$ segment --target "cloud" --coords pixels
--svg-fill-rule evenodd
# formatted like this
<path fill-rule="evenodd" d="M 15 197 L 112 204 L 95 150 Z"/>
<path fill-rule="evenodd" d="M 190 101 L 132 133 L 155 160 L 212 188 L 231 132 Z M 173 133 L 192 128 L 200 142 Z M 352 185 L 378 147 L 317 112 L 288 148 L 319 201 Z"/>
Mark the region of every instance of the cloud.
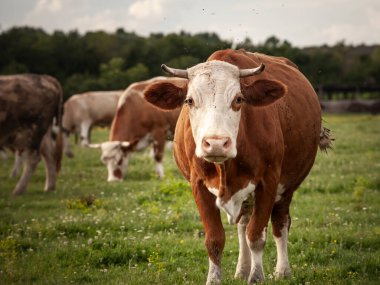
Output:
<path fill-rule="evenodd" d="M 126 24 L 127 14 L 127 10 L 120 10 L 116 11 L 107 9 L 107 10 L 102 11 L 95 14 L 78 17 L 72 20 L 71 25 L 76 28 L 81 32 L 85 32 L 89 30 L 90 26 L 92 28 L 90 30 L 102 30 L 110 32 L 116 31 L 114 30 L 119 27 L 124 27 Z"/>
<path fill-rule="evenodd" d="M 146 19 L 160 17 L 163 15 L 164 7 L 166 0 L 142 0 L 134 2 L 132 5 L 131 4 L 128 10 L 129 15 L 138 19 Z"/>
<path fill-rule="evenodd" d="M 0 15 L 3 19 L 2 24 L 6 26 L 19 25 L 25 25 L 41 27 L 50 32 L 58 29 L 66 31 L 76 29 L 82 33 L 93 30 L 103 30 L 111 32 L 120 27 L 128 31 L 133 31 L 144 36 L 158 32 L 168 33 L 183 30 L 193 33 L 209 31 L 218 33 L 221 38 L 231 40 L 236 43 L 248 36 L 255 43 L 261 42 L 271 35 L 275 35 L 282 39 L 288 39 L 293 45 L 301 46 L 326 43 L 333 44 L 344 39 L 349 43 L 372 43 L 379 42 L 380 26 L 380 2 L 376 0 L 364 0 L 360 2 L 352 0 L 331 0 L 309 1 L 290 0 L 285 2 L 240 0 L 233 4 L 229 1 L 173 0 L 57 0 L 29 0 L 28 5 L 20 6 L 17 2 L 26 0 L 6 0 L 7 5 L 1 3 L 0 8 Z"/>
<path fill-rule="evenodd" d="M 366 13 L 367 18 L 371 28 L 376 29 L 372 32 L 377 33 L 377 35 L 379 35 L 380 29 L 380 23 L 379 18 L 380 20 L 380 10 L 370 9 L 372 8 L 367 8 Z"/>
<path fill-rule="evenodd" d="M 51 12 L 56 13 L 61 11 L 62 9 L 62 5 L 61 0 L 38 0 L 34 8 L 31 12 L 31 14 L 40 14 L 46 12 Z"/>
<path fill-rule="evenodd" d="M 21 20 L 22 24 L 42 27 L 48 31 L 52 31 L 57 29 L 64 30 L 77 28 L 69 24 L 73 18 L 82 16 L 89 6 L 89 0 L 37 0 L 33 8 L 27 13 L 22 21 Z"/>

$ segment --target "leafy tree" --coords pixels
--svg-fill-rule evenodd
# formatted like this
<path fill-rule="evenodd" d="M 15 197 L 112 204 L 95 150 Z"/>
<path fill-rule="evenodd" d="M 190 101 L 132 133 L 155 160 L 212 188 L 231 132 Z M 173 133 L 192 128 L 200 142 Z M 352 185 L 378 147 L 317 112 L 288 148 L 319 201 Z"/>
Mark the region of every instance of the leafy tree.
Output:
<path fill-rule="evenodd" d="M 148 68 L 143 64 L 142 63 L 138 63 L 138 64 L 128 69 L 127 69 L 126 73 L 128 80 L 129 85 L 131 83 L 148 79 L 150 75 Z M 126 85 L 124 81 L 124 86 L 126 86 Z"/>
<path fill-rule="evenodd" d="M 191 34 L 184 31 L 168 34 L 154 33 L 144 37 L 120 28 L 113 33 L 101 31 L 88 32 L 83 35 L 74 30 L 68 32 L 56 31 L 50 34 L 41 29 L 29 27 L 15 27 L 0 33 L 0 74 L 11 74 L 28 72 L 49 74 L 58 78 L 62 83 L 66 99 L 73 94 L 90 90 L 100 90 L 124 88 L 130 83 L 163 74 L 160 67 L 162 63 L 178 68 L 186 68 L 205 61 L 214 51 L 232 47 L 232 42 L 221 39 L 216 33 L 203 33 Z M 253 43 L 249 37 L 235 47 L 276 56 L 286 57 L 293 61 L 312 83 L 315 86 L 321 85 L 374 86 L 380 86 L 380 45 L 368 46 L 349 46 L 343 40 L 332 46 L 325 45 L 299 49 L 290 43 L 275 36 L 271 36 L 262 43 Z"/>

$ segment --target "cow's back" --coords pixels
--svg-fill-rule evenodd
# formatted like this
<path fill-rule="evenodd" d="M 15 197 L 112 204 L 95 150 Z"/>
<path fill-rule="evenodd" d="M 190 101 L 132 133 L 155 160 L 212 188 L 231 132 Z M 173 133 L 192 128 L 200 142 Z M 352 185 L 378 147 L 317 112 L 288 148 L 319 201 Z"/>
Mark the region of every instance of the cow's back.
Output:
<path fill-rule="evenodd" d="M 89 117 L 93 120 L 95 124 L 109 124 L 112 120 L 115 114 L 117 105 L 119 98 L 123 91 L 104 91 L 90 92 L 83 95 L 85 100 L 87 104 L 88 112 Z"/>
<path fill-rule="evenodd" d="M 113 120 L 109 137 L 110 141 L 118 140 L 123 141 L 128 141 L 140 138 L 158 129 L 166 129 L 174 133 L 176 124 L 180 111 L 179 109 L 171 111 L 163 111 L 155 107 L 144 99 L 143 94 L 144 89 L 149 85 L 161 80 L 170 80 L 172 83 L 180 85 L 185 84 L 186 80 L 176 78 L 156 77 L 149 80 L 134 83 L 129 86 L 120 97 L 119 100 L 115 116 Z"/>
<path fill-rule="evenodd" d="M 45 75 L 24 74 L 22 75 L 0 76 L 0 145 L 16 145 L 20 147 L 26 147 L 31 146 L 34 148 L 39 148 L 40 140 L 47 130 L 48 127 L 52 122 L 53 117 L 57 116 L 62 98 L 62 91 L 59 82 L 52 77 Z"/>
<path fill-rule="evenodd" d="M 95 91 L 91 92 L 87 92 L 82 94 L 77 94 L 72 96 L 65 102 L 63 124 L 65 128 L 70 129 L 77 125 L 80 125 L 84 121 L 88 121 L 95 125 L 107 125 L 111 123 L 115 114 L 117 103 L 122 92 L 123 91 Z"/>

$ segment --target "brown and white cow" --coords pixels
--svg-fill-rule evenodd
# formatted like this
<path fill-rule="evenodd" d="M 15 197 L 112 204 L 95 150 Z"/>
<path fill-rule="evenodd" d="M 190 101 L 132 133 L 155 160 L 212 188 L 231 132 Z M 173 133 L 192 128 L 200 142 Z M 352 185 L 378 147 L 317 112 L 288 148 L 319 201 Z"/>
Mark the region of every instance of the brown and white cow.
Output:
<path fill-rule="evenodd" d="M 107 181 L 121 181 L 126 173 L 130 154 L 135 151 L 140 151 L 144 149 L 149 145 L 153 145 L 154 157 L 156 164 L 156 172 L 159 178 L 164 177 L 164 171 L 162 163 L 164 149 L 166 141 L 174 132 L 180 109 L 178 108 L 171 111 L 163 111 L 153 106 L 144 100 L 143 95 L 143 90 L 151 84 L 158 82 L 166 82 L 181 87 L 185 86 L 188 81 L 184 79 L 161 77 L 156 77 L 149 80 L 139 82 L 131 84 L 125 91 L 120 98 L 115 116 L 113 120 L 109 137 L 109 141 L 98 144 L 91 144 L 90 147 L 95 148 L 101 148 L 102 153 L 101 157 L 101 161 L 107 165 L 108 173 Z"/>
<path fill-rule="evenodd" d="M 70 133 L 79 134 L 81 139 L 81 145 L 87 145 L 90 141 L 90 131 L 93 126 L 110 126 L 116 111 L 117 103 L 121 94 L 123 93 L 123 89 L 118 91 L 95 91 L 78 94 L 72 96 L 64 103 L 64 112 L 62 122 L 63 129 L 65 133 L 64 140 L 64 153 L 69 157 L 73 157 L 70 142 Z"/>
<path fill-rule="evenodd" d="M 49 191 L 54 190 L 56 182 L 56 177 L 60 167 L 62 152 L 62 137 L 59 129 L 57 136 L 52 133 L 53 118 L 60 126 L 61 120 L 62 98 L 62 90 L 58 81 L 53 77 L 46 75 L 24 74 L 22 75 L 0 76 L 0 146 L 14 150 L 16 154 L 16 169 L 18 163 L 23 165 L 23 172 L 18 182 L 13 191 L 13 194 L 17 195 L 25 192 L 29 181 L 39 162 L 41 157 L 44 159 L 46 176 L 45 185 L 45 191 Z M 13 174 L 17 175 L 17 169 L 14 170 Z"/>
<path fill-rule="evenodd" d="M 249 284 L 264 280 L 262 260 L 268 222 L 271 217 L 274 238 L 277 246 L 277 263 L 275 273 L 276 277 L 288 276 L 291 272 L 287 252 L 288 231 L 290 226 L 289 206 L 294 192 L 308 174 L 314 162 L 320 140 L 321 126 L 321 111 L 317 96 L 309 82 L 290 60 L 257 53 L 250 53 L 243 50 L 222 50 L 212 54 L 207 61 L 185 70 L 174 69 L 163 65 L 163 69 L 175 76 L 189 79 L 188 84 L 181 88 L 165 82 L 153 84 L 145 91 L 145 98 L 154 105 L 167 110 L 183 106 L 175 131 L 174 144 L 174 153 L 177 165 L 185 177 L 191 184 L 195 200 L 202 220 L 206 235 L 205 243 L 209 257 L 209 268 L 207 284 L 221 283 L 221 261 L 225 240 L 225 232 L 221 221 L 220 210 L 226 212 L 229 224 L 238 224 L 239 254 L 235 277 L 247 279 Z"/>

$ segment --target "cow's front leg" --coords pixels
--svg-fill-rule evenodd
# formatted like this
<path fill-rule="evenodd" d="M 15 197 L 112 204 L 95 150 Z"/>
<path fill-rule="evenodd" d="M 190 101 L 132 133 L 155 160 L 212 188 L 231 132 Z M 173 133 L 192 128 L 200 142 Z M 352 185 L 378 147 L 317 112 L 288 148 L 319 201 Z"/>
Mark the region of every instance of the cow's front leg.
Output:
<path fill-rule="evenodd" d="M 90 130 L 92 122 L 88 120 L 86 120 L 82 122 L 80 126 L 80 133 L 81 145 L 84 146 L 88 145 L 90 142 L 89 136 L 90 132 Z"/>
<path fill-rule="evenodd" d="M 262 258 L 266 241 L 266 232 L 268 223 L 275 199 L 276 184 L 271 185 L 267 182 L 263 188 L 263 183 L 260 183 L 256 189 L 255 194 L 254 208 L 253 209 L 250 220 L 247 226 L 247 241 L 251 254 L 251 271 L 248 280 L 248 284 L 253 284 L 264 280 L 264 275 Z"/>
<path fill-rule="evenodd" d="M 225 232 L 223 227 L 219 210 L 215 203 L 216 197 L 207 190 L 202 181 L 197 181 L 192 184 L 193 193 L 197 206 L 203 225 L 205 232 L 205 244 L 209 258 L 209 270 L 206 284 L 221 284 L 221 260 L 225 242 Z"/>

